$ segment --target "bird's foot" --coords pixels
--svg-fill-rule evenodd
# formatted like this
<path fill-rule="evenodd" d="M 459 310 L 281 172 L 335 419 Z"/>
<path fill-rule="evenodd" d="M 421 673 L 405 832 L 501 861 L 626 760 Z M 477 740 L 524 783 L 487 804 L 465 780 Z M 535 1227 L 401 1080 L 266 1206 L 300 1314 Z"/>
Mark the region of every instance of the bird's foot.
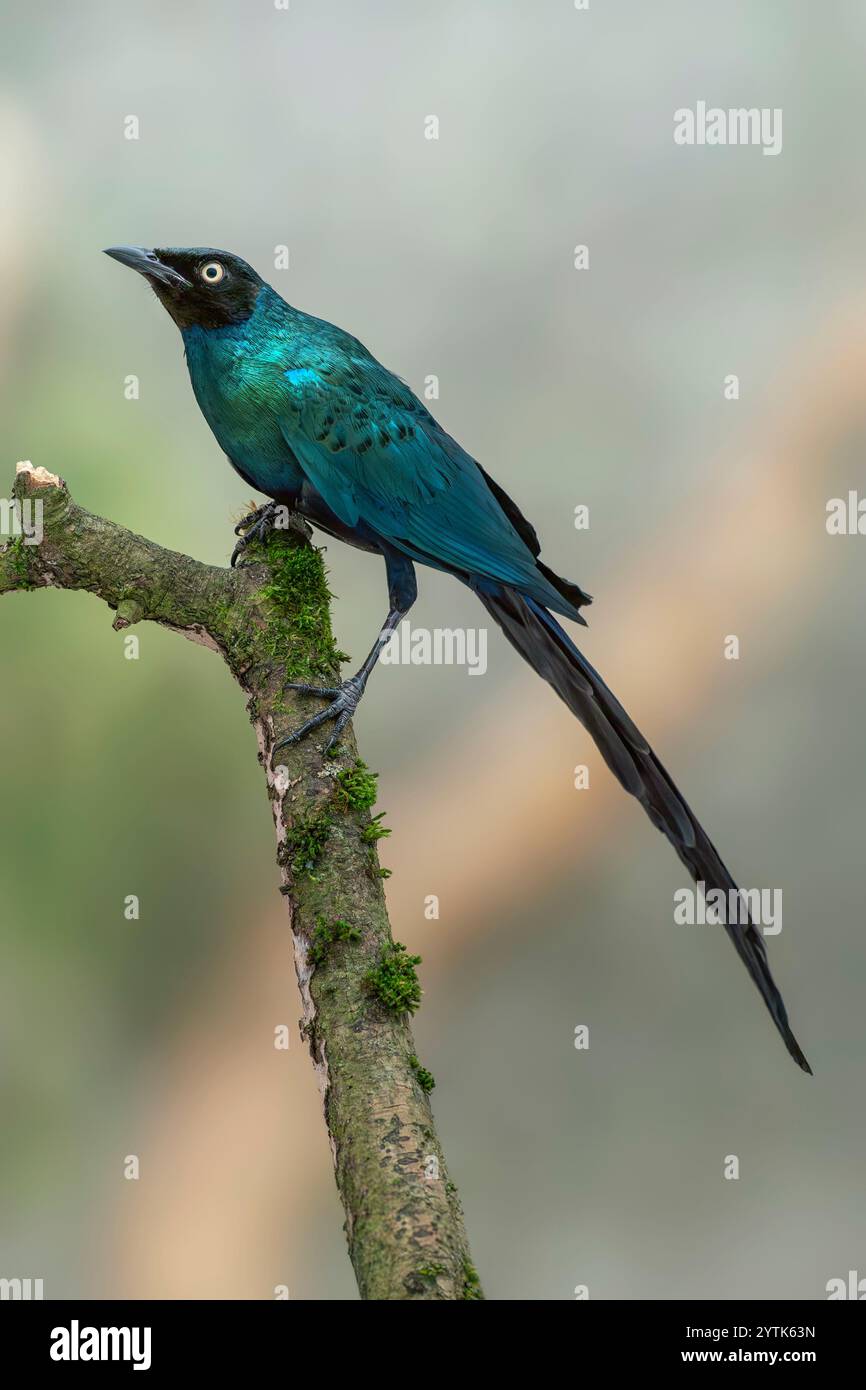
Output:
<path fill-rule="evenodd" d="M 240 538 L 234 548 L 231 558 L 231 564 L 234 568 L 239 558 L 250 544 L 257 542 L 264 545 L 272 531 L 278 530 L 294 534 L 296 538 L 310 540 L 313 534 L 312 529 L 301 514 L 285 503 L 272 501 L 247 513 L 235 527 L 235 532 Z"/>
<path fill-rule="evenodd" d="M 233 530 L 239 538 L 233 549 L 230 562 L 231 567 L 235 567 L 239 559 L 250 544 L 257 543 L 264 544 L 270 531 L 274 529 L 278 506 L 277 502 L 271 501 L 251 511 L 240 520 Z"/>
<path fill-rule="evenodd" d="M 286 687 L 302 694 L 315 696 L 329 700 L 328 705 L 308 720 L 298 729 L 275 745 L 274 752 L 281 748 L 298 743 L 310 733 L 328 720 L 334 720 L 334 728 L 325 749 L 326 754 L 335 747 L 345 726 L 354 715 L 364 690 L 366 680 L 358 675 L 347 680 L 337 687 L 320 687 L 298 683 L 288 683 Z"/>

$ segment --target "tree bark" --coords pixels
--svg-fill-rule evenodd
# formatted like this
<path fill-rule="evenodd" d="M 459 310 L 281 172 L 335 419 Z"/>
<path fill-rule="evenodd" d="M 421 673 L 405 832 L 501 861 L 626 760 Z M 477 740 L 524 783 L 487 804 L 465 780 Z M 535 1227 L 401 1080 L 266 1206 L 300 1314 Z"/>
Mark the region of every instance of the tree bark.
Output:
<path fill-rule="evenodd" d="M 12 495 L 19 506 L 41 504 L 42 541 L 30 545 L 22 534 L 0 548 L 0 594 L 48 587 L 88 590 L 115 610 L 115 631 L 149 619 L 219 652 L 247 699 L 274 817 L 281 888 L 288 912 L 303 1010 L 301 1025 L 319 1082 L 351 1258 L 363 1299 L 454 1300 L 483 1297 L 470 1257 L 460 1204 L 437 1137 L 428 1095 L 430 1079 L 417 1060 L 408 1017 L 420 997 L 412 958 L 392 942 L 376 845 L 381 822 L 370 815 L 376 780 L 359 760 L 352 730 L 348 727 L 332 759 L 321 753 L 330 725 L 273 758 L 274 745 L 311 713 L 310 701 L 285 688 L 290 680 L 329 685 L 339 682 L 339 655 L 333 642 L 324 565 L 301 518 L 246 553 L 253 561 L 236 570 L 205 565 L 162 547 L 76 505 L 61 478 L 20 464 Z"/>

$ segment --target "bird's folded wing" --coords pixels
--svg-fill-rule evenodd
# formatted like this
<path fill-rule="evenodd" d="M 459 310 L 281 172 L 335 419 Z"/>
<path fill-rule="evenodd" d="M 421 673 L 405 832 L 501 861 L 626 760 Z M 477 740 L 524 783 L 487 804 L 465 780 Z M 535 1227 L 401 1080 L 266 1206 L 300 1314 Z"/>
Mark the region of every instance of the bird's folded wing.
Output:
<path fill-rule="evenodd" d="M 364 523 L 399 548 L 440 565 L 517 586 L 538 587 L 539 577 L 534 556 L 512 525 L 475 462 L 441 428 L 407 386 L 372 359 L 354 358 L 345 361 L 290 369 L 285 373 L 281 427 L 304 473 L 334 513 L 349 527 Z"/>

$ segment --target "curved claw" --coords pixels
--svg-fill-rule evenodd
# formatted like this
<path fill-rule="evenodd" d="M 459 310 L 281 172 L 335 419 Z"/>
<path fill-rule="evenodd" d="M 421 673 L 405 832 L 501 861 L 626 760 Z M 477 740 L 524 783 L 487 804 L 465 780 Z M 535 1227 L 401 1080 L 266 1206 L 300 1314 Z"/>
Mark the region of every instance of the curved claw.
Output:
<path fill-rule="evenodd" d="M 234 569 L 237 565 L 237 562 L 246 547 L 239 542 L 234 547 L 230 557 L 230 567 Z"/>

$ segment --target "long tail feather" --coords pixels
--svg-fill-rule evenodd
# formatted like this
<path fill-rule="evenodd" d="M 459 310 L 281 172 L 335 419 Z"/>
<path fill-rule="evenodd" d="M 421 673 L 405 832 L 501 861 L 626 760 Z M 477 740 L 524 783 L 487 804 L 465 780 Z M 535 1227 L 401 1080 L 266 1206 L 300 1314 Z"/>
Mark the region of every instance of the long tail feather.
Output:
<path fill-rule="evenodd" d="M 703 884 L 705 893 L 720 889 L 729 903 L 728 894 L 739 890 L 712 843 L 647 742 L 608 687 L 551 614 L 533 600 L 505 588 L 492 592 L 477 591 L 480 599 L 516 650 L 551 686 L 592 736 L 607 764 L 622 786 L 638 799 L 655 826 L 666 835 L 695 882 Z M 769 968 L 764 941 L 744 910 L 737 921 L 724 920 L 726 931 L 760 993 L 792 1057 L 805 1072 L 812 1071 L 789 1026 L 786 1010 Z"/>

